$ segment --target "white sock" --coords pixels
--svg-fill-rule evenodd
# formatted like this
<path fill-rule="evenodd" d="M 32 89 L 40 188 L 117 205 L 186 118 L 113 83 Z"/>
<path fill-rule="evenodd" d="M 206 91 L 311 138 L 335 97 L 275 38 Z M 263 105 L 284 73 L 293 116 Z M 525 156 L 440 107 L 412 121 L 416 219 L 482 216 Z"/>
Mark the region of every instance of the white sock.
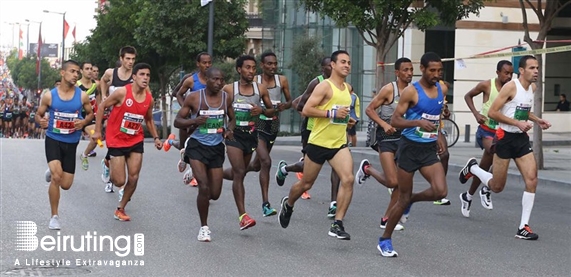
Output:
<path fill-rule="evenodd" d="M 525 225 L 529 223 L 529 220 L 530 216 L 534 203 L 535 193 L 531 193 L 526 191 L 524 191 L 522 199 L 522 212 L 520 224 L 519 229 L 523 229 Z"/>
<path fill-rule="evenodd" d="M 471 202 L 473 195 L 468 192 L 466 194 L 466 198 L 469 202 L 470 200 Z"/>
<path fill-rule="evenodd" d="M 491 178 L 492 180 L 493 175 L 490 173 L 482 169 L 477 165 L 473 165 L 473 166 L 469 168 L 469 171 L 480 179 L 483 185 L 488 186 L 488 183 Z"/>
<path fill-rule="evenodd" d="M 330 208 L 337 204 L 337 202 L 336 201 L 332 201 L 330 204 Z"/>
<path fill-rule="evenodd" d="M 288 173 L 288 171 L 287 171 L 285 166 L 284 166 L 280 168 L 280 171 L 285 175 L 289 174 Z"/>

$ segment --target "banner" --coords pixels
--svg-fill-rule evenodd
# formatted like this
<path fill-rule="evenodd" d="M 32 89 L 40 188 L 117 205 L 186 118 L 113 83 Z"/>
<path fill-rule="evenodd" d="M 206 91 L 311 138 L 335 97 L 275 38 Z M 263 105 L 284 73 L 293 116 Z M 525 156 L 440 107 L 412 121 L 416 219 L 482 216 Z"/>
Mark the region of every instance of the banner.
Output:
<path fill-rule="evenodd" d="M 207 5 L 208 4 L 214 0 L 201 0 L 201 7 L 203 7 Z"/>

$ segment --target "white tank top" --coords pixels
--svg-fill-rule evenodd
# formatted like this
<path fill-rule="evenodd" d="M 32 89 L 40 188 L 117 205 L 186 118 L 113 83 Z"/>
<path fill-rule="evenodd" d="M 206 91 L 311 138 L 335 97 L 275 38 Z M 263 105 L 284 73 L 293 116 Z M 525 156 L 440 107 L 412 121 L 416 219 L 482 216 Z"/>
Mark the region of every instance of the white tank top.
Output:
<path fill-rule="evenodd" d="M 509 118 L 515 119 L 519 121 L 527 121 L 529 117 L 533 103 L 534 96 L 532 87 L 530 84 L 529 89 L 525 90 L 518 79 L 513 80 L 516 86 L 516 94 L 514 98 L 509 102 L 508 102 L 502 107 L 501 112 L 504 115 Z M 510 125 L 503 123 L 498 124 L 504 131 L 512 133 L 523 133 L 517 126 Z"/>

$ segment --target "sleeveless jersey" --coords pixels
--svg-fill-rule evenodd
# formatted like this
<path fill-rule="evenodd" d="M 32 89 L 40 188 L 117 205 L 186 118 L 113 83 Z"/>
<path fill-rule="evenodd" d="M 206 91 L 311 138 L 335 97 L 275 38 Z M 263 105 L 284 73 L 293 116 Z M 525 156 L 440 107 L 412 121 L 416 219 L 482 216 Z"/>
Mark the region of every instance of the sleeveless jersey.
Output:
<path fill-rule="evenodd" d="M 531 84 L 528 89 L 524 89 L 518 78 L 513 80 L 516 86 L 516 94 L 514 98 L 503 106 L 501 110 L 502 114 L 509 118 L 512 118 L 519 121 L 526 121 L 529 119 L 529 115 L 534 102 L 533 99 L 533 90 Z M 504 123 L 500 123 L 499 126 L 502 129 L 507 132 L 514 133 L 523 133 L 517 126 L 509 125 Z"/>
<path fill-rule="evenodd" d="M 109 88 L 108 93 L 110 96 L 117 88 L 121 87 L 125 87 L 128 83 L 129 84 L 133 82 L 132 75 L 126 80 L 121 80 L 118 75 L 118 68 L 114 68 L 113 72 L 113 76 L 111 84 Z"/>
<path fill-rule="evenodd" d="M 15 117 L 18 117 L 20 114 L 20 105 L 13 105 L 12 112 Z"/>
<path fill-rule="evenodd" d="M 434 130 L 428 131 L 418 127 L 407 128 L 403 130 L 402 135 L 408 139 L 416 142 L 423 143 L 435 142 L 438 137 L 440 121 L 440 117 L 444 101 L 443 93 L 440 84 L 436 83 L 438 94 L 436 98 L 429 98 L 419 83 L 419 82 L 413 83 L 418 95 L 418 101 L 416 105 L 408 109 L 405 114 L 405 118 L 408 120 L 428 120 L 436 126 Z"/>
<path fill-rule="evenodd" d="M 302 122 L 302 127 L 301 125 L 302 131 L 305 130 L 311 131 L 313 127 L 314 123 L 314 119 L 312 118 L 307 118 L 306 116 Z M 322 75 L 320 75 L 315 78 L 319 82 L 316 84 L 318 84 L 324 80 L 325 80 L 325 77 Z"/>
<path fill-rule="evenodd" d="M 400 99 L 400 93 L 397 82 L 392 82 L 393 90 L 393 98 L 391 102 L 387 104 L 381 105 L 380 110 L 378 115 L 381 119 L 390 125 L 390 120 L 395 111 L 397 106 Z M 377 132 L 377 136 L 381 138 L 381 141 L 396 141 L 400 139 L 402 131 L 402 129 L 396 129 L 396 132 L 391 135 L 387 135 L 382 127 L 378 125 Z"/>
<path fill-rule="evenodd" d="M 267 134 L 274 135 L 278 133 L 280 128 L 280 119 L 277 111 L 274 116 L 269 118 L 262 114 L 260 114 L 257 127 L 258 131 L 262 132 Z M 282 91 L 282 87 L 279 79 L 279 75 L 275 74 L 274 76 L 275 86 L 271 88 L 268 87 L 269 96 L 272 103 L 273 108 L 277 110 L 277 106 L 281 101 Z M 261 74 L 256 76 L 257 83 L 262 84 L 262 78 Z M 265 105 L 261 100 L 260 104 L 263 108 Z"/>
<path fill-rule="evenodd" d="M 193 87 L 190 88 L 183 96 L 183 98 L 186 98 L 187 95 L 191 93 L 190 92 L 198 91 L 206 88 L 206 85 L 205 85 L 201 83 L 199 78 L 198 73 L 194 73 L 191 77 L 193 81 Z"/>
<path fill-rule="evenodd" d="M 82 84 L 81 80 L 78 80 L 76 84 L 78 87 L 88 95 L 92 108 L 94 108 L 96 105 L 96 90 L 97 86 L 95 82 L 92 81 L 92 85 L 88 88 L 83 85 L 85 84 Z"/>
<path fill-rule="evenodd" d="M 313 128 L 308 140 L 308 143 L 322 147 L 332 149 L 337 149 L 347 143 L 346 132 L 347 124 L 349 121 L 350 116 L 348 113 L 346 117 L 341 119 L 337 118 L 314 118 L 314 123 Z M 338 89 L 332 82 L 326 79 L 332 90 L 332 96 L 330 100 L 322 106 L 316 107 L 321 110 L 335 110 L 341 107 L 349 107 L 351 103 L 351 98 L 348 86 L 345 82 L 343 90 Z"/>
<path fill-rule="evenodd" d="M 260 100 L 261 99 L 258 86 L 256 82 L 252 83 L 254 91 L 253 95 L 242 95 L 239 91 L 239 82 L 237 81 L 233 83 L 234 97 L 233 107 L 235 112 L 236 128 L 245 131 L 249 131 L 251 132 L 255 130 L 256 122 L 258 120 L 258 116 L 251 116 L 251 109 L 255 106 L 259 106 Z"/>
<path fill-rule="evenodd" d="M 58 141 L 66 143 L 78 143 L 81 137 L 82 132 L 75 129 L 74 121 L 77 119 L 84 119 L 81 115 L 82 104 L 81 97 L 82 91 L 77 87 L 75 87 L 74 97 L 70 100 L 62 100 L 59 96 L 57 87 L 51 90 L 52 102 L 48 109 L 50 115 L 49 118 L 48 127 L 46 131 L 46 136 Z"/>
<path fill-rule="evenodd" d="M 491 106 L 494 100 L 495 100 L 499 93 L 496 87 L 495 82 L 496 78 L 493 78 L 489 81 L 491 82 L 489 99 L 483 105 L 480 113 L 488 119 L 482 124 L 492 130 L 496 130 L 498 127 L 498 122 L 488 117 L 488 113 Z"/>
<path fill-rule="evenodd" d="M 205 89 L 202 89 L 197 92 L 192 93 L 199 93 L 199 110 L 196 114 L 192 114 L 190 118 L 195 118 L 202 115 L 208 116 L 206 123 L 200 126 L 192 133 L 190 137 L 195 139 L 200 143 L 207 146 L 214 146 L 223 142 L 223 133 L 226 128 L 225 120 L 227 115 L 226 102 L 227 96 L 226 92 L 222 91 L 221 95 L 222 98 L 220 106 L 211 108 L 206 99 Z"/>
<path fill-rule="evenodd" d="M 144 132 L 142 126 L 146 114 L 153 100 L 150 92 L 145 91 L 145 99 L 141 102 L 137 102 L 134 97 L 132 90 L 132 84 L 125 85 L 126 91 L 126 96 L 121 106 L 113 108 L 109 117 L 106 130 L 106 142 L 108 148 L 121 148 L 130 147 L 143 141 L 144 137 Z"/>

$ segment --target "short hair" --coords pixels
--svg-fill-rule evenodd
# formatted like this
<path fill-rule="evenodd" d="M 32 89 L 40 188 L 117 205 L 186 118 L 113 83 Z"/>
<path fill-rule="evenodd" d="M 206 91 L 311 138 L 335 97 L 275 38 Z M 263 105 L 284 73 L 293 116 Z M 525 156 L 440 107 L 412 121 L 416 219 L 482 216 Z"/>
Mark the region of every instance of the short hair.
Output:
<path fill-rule="evenodd" d="M 136 49 L 132 46 L 124 46 L 126 47 L 122 47 L 119 52 L 121 58 L 122 58 L 126 55 L 124 54 L 130 54 L 137 55 L 137 53 Z"/>
<path fill-rule="evenodd" d="M 400 70 L 400 67 L 402 63 L 409 63 L 413 62 L 408 58 L 404 57 L 400 57 L 402 58 L 397 59 L 395 63 L 395 70 Z"/>
<path fill-rule="evenodd" d="M 244 61 L 250 60 L 257 64 L 256 60 L 253 56 L 249 55 L 242 55 L 244 56 L 240 56 L 236 61 L 236 68 L 241 68 L 243 65 Z"/>
<path fill-rule="evenodd" d="M 211 55 L 206 52 L 203 52 L 199 53 L 196 57 L 196 62 L 200 62 L 202 57 L 203 56 L 207 56 L 211 57 L 209 56 Z"/>
<path fill-rule="evenodd" d="M 212 74 L 219 72 L 223 74 L 224 74 L 224 72 L 218 68 L 216 67 L 211 67 L 205 72 L 207 73 L 205 73 L 208 78 L 212 77 Z"/>
<path fill-rule="evenodd" d="M 436 53 L 432 52 L 426 52 L 421 58 L 421 65 L 426 68 L 427 68 L 430 62 L 441 62 L 441 59 Z"/>
<path fill-rule="evenodd" d="M 89 64 L 93 64 L 90 62 L 82 62 L 80 65 L 80 69 L 82 69 L 83 71 L 84 65 Z"/>
<path fill-rule="evenodd" d="M 532 55 L 526 55 L 522 57 L 521 58 L 519 62 L 519 65 L 517 65 L 521 68 L 524 68 L 525 70 L 526 65 L 528 60 L 531 59 L 536 60 L 536 58 Z"/>
<path fill-rule="evenodd" d="M 277 58 L 276 54 L 270 51 L 266 51 L 268 52 L 264 52 L 261 56 L 261 61 L 264 62 L 266 57 L 271 56 L 275 57 L 277 60 Z"/>
<path fill-rule="evenodd" d="M 343 50 L 338 50 L 334 52 L 333 52 L 330 57 L 331 61 L 336 62 L 337 62 L 337 59 L 338 55 L 343 54 L 345 54 L 349 56 L 349 53 L 347 51 Z"/>
<path fill-rule="evenodd" d="M 501 71 L 504 65 L 513 66 L 512 62 L 511 62 L 507 60 L 502 60 L 497 63 L 497 71 Z"/>
<path fill-rule="evenodd" d="M 145 63 L 138 63 L 133 67 L 132 74 L 135 75 L 137 74 L 139 70 L 144 69 L 149 69 L 149 71 L 151 70 L 151 66 L 149 64 Z"/>
<path fill-rule="evenodd" d="M 566 99 L 566 95 L 563 93 L 562 93 L 559 95 Z"/>
<path fill-rule="evenodd" d="M 331 58 L 329 57 L 324 57 L 321 61 L 321 66 L 328 66 L 326 65 L 330 64 L 331 60 Z"/>
<path fill-rule="evenodd" d="M 64 61 L 64 62 L 62 66 L 62 70 L 66 70 L 69 65 L 74 65 L 80 67 L 79 63 L 73 60 L 68 60 Z"/>

